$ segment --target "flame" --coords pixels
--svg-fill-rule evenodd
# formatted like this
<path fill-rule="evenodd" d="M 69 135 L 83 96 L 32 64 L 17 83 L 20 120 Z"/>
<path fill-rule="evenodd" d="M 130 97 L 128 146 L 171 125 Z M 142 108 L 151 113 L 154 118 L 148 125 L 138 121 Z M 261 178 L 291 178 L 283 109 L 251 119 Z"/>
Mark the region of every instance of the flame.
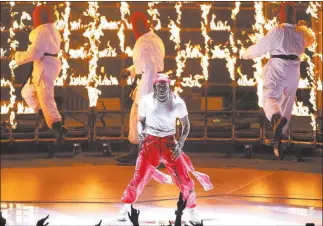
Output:
<path fill-rule="evenodd" d="M 194 47 L 190 45 L 190 41 L 189 43 L 185 44 L 186 48 L 185 53 L 186 51 L 186 57 L 189 58 L 201 58 L 203 55 L 200 51 L 201 48 L 200 45 L 195 45 Z"/>
<path fill-rule="evenodd" d="M 184 87 L 201 87 L 201 85 L 198 80 L 200 79 L 204 79 L 204 76 L 198 74 L 194 76 L 194 80 L 193 78 L 191 74 L 190 73 L 190 77 L 187 77 L 183 78 L 183 82 L 181 82 L 181 85 Z"/>
<path fill-rule="evenodd" d="M 317 90 L 322 91 L 322 88 L 323 84 L 320 78 L 318 78 L 317 85 Z"/>
<path fill-rule="evenodd" d="M 15 120 L 15 115 L 14 111 L 11 111 L 10 116 L 10 124 L 13 129 L 15 129 L 17 126 L 17 124 Z"/>
<path fill-rule="evenodd" d="M 318 19 L 318 8 L 322 7 L 322 5 L 321 5 L 317 2 L 309 2 L 309 5 L 306 11 L 307 14 L 311 14 L 311 16 L 317 19 Z"/>
<path fill-rule="evenodd" d="M 171 37 L 170 35 L 170 40 L 174 42 L 175 42 L 176 46 L 175 44 L 175 50 L 179 49 L 180 47 L 180 27 L 177 25 L 176 24 L 173 20 L 170 20 L 170 24 L 168 26 L 170 29 Z"/>
<path fill-rule="evenodd" d="M 91 54 L 85 50 L 86 49 L 82 46 L 81 48 L 77 49 L 71 49 L 69 50 L 70 58 L 74 58 L 75 59 L 79 58 L 84 59 L 92 56 L 91 55 Z"/>
<path fill-rule="evenodd" d="M 227 21 L 226 21 L 223 23 L 222 21 L 218 21 L 216 25 L 214 21 L 214 20 L 216 17 L 216 15 L 214 14 L 212 14 L 212 19 L 210 25 L 210 29 L 216 31 L 230 31 L 231 29 L 231 28 L 228 24 L 227 26 Z"/>
<path fill-rule="evenodd" d="M 127 45 L 125 52 L 129 57 L 132 57 L 133 55 L 133 50 L 128 46 Z"/>
<path fill-rule="evenodd" d="M 118 30 L 118 25 L 119 27 L 120 22 L 114 21 L 108 22 L 105 16 L 101 16 L 100 19 L 100 25 L 99 25 L 102 30 Z"/>
<path fill-rule="evenodd" d="M 70 22 L 71 29 L 69 30 L 80 30 L 83 26 L 81 24 L 81 19 L 76 20 L 78 21 L 74 21 Z"/>
<path fill-rule="evenodd" d="M 209 58 L 210 60 L 209 53 L 210 49 L 208 44 L 211 39 L 209 36 L 208 36 L 206 27 L 208 23 L 207 16 L 208 16 L 211 5 L 201 5 L 202 15 L 203 20 L 204 18 L 204 22 L 205 23 L 201 22 L 201 30 L 205 40 L 205 54 L 202 56 L 201 61 L 201 65 L 203 73 L 205 80 L 208 80 L 208 74 Z"/>
<path fill-rule="evenodd" d="M 303 102 L 298 101 L 297 103 L 295 100 L 293 107 L 292 115 L 297 116 L 310 116 L 309 108 L 307 106 L 303 106 Z"/>
<path fill-rule="evenodd" d="M 69 18 L 71 10 L 70 6 L 70 2 L 66 2 L 65 5 L 66 5 L 63 15 L 62 13 L 63 20 L 61 20 L 63 24 L 61 25 L 63 25 L 62 30 L 63 28 L 63 33 L 64 47 L 62 51 L 61 49 L 59 56 L 62 62 L 62 74 L 56 78 L 54 85 L 57 86 L 62 86 L 64 85 L 64 81 L 66 80 L 68 75 L 67 72 L 68 68 L 70 68 L 69 64 L 68 64 L 67 60 L 62 52 L 69 53 L 69 48 L 70 42 L 69 37 L 71 33 L 70 34 L 69 25 Z M 57 26 L 59 24 L 58 22 Z"/>
<path fill-rule="evenodd" d="M 205 25 L 209 23 L 208 22 L 207 16 L 209 13 L 210 9 L 212 5 L 210 4 L 211 5 L 202 4 L 204 5 L 200 5 L 200 7 L 202 11 L 202 15 L 201 15 L 204 20 L 204 23 Z"/>
<path fill-rule="evenodd" d="M 158 9 L 153 9 L 153 7 L 154 5 L 160 3 L 158 2 L 150 2 L 149 4 L 148 2 L 149 9 L 147 10 L 148 14 L 152 17 L 152 20 L 157 22 L 156 26 L 153 28 L 156 30 L 160 30 L 161 28 L 161 24 L 160 19 L 157 18 L 157 16 L 161 16 L 160 15 L 158 11 Z"/>
<path fill-rule="evenodd" d="M 310 84 L 308 78 L 303 79 L 301 78 L 300 77 L 298 88 L 303 89 L 311 87 L 310 86 Z"/>
<path fill-rule="evenodd" d="M 24 102 L 18 102 L 17 105 L 18 109 L 17 114 L 32 114 L 36 112 L 33 110 L 33 109 L 28 106 L 25 107 L 23 103 Z"/>
<path fill-rule="evenodd" d="M 10 85 L 11 83 L 9 80 L 5 80 L 3 77 L 1 80 L 1 87 L 5 87 Z"/>
<path fill-rule="evenodd" d="M 181 2 L 177 2 L 175 6 L 177 15 L 177 17 L 176 24 L 172 19 L 168 25 L 170 33 L 171 33 L 170 40 L 174 42 L 175 44 L 175 50 L 177 50 L 177 54 L 175 58 L 176 64 L 177 65 L 176 72 L 176 78 L 180 78 L 182 73 L 185 66 L 186 58 L 186 54 L 185 50 L 180 50 L 180 42 L 181 44 L 180 35 L 180 31 L 181 17 L 182 13 L 181 10 L 182 4 Z M 182 92 L 183 90 L 179 87 L 176 86 L 174 89 L 174 93 L 178 94 L 178 92 Z M 172 80 L 170 85 L 174 85 L 176 80 Z"/>
<path fill-rule="evenodd" d="M 244 75 L 241 73 L 241 69 L 242 68 L 238 67 L 237 72 L 240 76 L 241 77 L 238 81 L 238 84 L 241 86 L 255 86 L 256 84 L 256 82 L 254 78 L 252 78 L 248 79 L 247 76 L 248 75 Z"/>
<path fill-rule="evenodd" d="M 232 20 L 236 20 L 236 16 L 239 12 L 240 11 L 240 7 L 241 3 L 239 2 L 235 2 L 235 8 L 232 10 L 231 17 Z"/>
<path fill-rule="evenodd" d="M 4 50 L 3 48 L 0 48 L 0 57 L 3 58 L 4 58 L 4 56 L 7 51 L 8 50 Z"/>
<path fill-rule="evenodd" d="M 71 75 L 69 85 L 72 86 L 86 86 L 88 84 L 88 80 L 87 76 L 83 76 L 83 77 L 80 76 L 76 77 L 72 77 Z"/>
<path fill-rule="evenodd" d="M 107 49 L 106 47 L 103 51 L 99 51 L 99 58 L 106 57 L 115 57 L 117 56 L 116 51 L 116 49 L 113 49 L 110 45 L 110 40 L 107 44 Z"/>
<path fill-rule="evenodd" d="M 130 15 L 129 5 L 125 2 L 121 2 L 120 13 L 121 11 L 121 20 L 126 23 L 126 25 L 128 29 L 132 29 L 132 26 L 131 25 L 125 17 L 125 15 Z"/>
<path fill-rule="evenodd" d="M 277 22 L 277 17 L 275 17 L 271 20 L 267 20 L 267 21 L 264 26 L 264 28 L 268 31 L 274 28 L 275 26 L 279 25 L 278 20 Z"/>
<path fill-rule="evenodd" d="M 1 114 L 8 114 L 9 112 L 9 110 L 10 108 L 8 104 L 7 106 L 5 102 L 1 107 Z"/>

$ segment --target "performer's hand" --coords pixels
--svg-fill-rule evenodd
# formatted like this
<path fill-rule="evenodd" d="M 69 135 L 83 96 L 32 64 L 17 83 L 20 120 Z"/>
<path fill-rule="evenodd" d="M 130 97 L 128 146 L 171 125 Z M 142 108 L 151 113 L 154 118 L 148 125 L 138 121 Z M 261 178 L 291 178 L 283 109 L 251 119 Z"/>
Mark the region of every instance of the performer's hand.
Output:
<path fill-rule="evenodd" d="M 131 204 L 131 215 L 128 213 L 129 218 L 133 224 L 135 226 L 139 226 L 139 220 L 138 222 L 140 212 L 141 211 L 134 208 L 133 207 Z"/>
<path fill-rule="evenodd" d="M 43 218 L 38 221 L 36 226 L 47 226 L 49 223 L 44 224 L 45 222 L 49 217 L 49 215 L 45 218 Z"/>
<path fill-rule="evenodd" d="M 194 226 L 203 226 L 203 220 L 201 220 L 201 223 L 194 223 L 190 221 L 191 225 Z"/>
<path fill-rule="evenodd" d="M 100 222 L 96 225 L 94 226 L 101 226 L 102 220 L 100 220 Z"/>
<path fill-rule="evenodd" d="M 172 160 L 176 161 L 180 156 L 182 151 L 182 146 L 180 142 L 177 142 L 177 143 L 172 151 Z"/>
<path fill-rule="evenodd" d="M 121 73 L 120 77 L 121 75 L 121 79 L 127 80 L 130 75 L 130 71 L 127 69 L 126 69 Z"/>
<path fill-rule="evenodd" d="M 145 134 L 143 133 L 138 133 L 138 138 L 140 142 L 143 142 L 145 138 Z"/>
<path fill-rule="evenodd" d="M 184 202 L 183 197 L 183 195 L 181 191 L 179 197 L 177 204 L 177 211 L 181 212 L 181 214 L 186 207 L 186 205 L 187 201 L 185 200 Z"/>
<path fill-rule="evenodd" d="M 2 213 L 0 210 L 0 226 L 5 226 L 6 224 L 6 220 L 7 219 L 3 218 Z"/>

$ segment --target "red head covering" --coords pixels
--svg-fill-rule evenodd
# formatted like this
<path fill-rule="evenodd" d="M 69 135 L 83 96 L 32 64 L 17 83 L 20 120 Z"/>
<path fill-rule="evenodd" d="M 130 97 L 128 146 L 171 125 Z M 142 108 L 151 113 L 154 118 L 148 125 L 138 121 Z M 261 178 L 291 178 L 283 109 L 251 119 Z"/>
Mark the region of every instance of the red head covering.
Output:
<path fill-rule="evenodd" d="M 169 84 L 170 84 L 171 80 L 169 79 L 168 75 L 164 74 L 158 74 L 154 80 L 153 81 L 153 85 L 156 85 L 156 83 L 161 82 L 165 82 Z"/>
<path fill-rule="evenodd" d="M 281 4 L 280 13 L 280 23 L 292 23 L 292 24 L 296 23 L 295 12 L 295 3 L 291 2 L 286 2 Z"/>
<path fill-rule="evenodd" d="M 45 5 L 40 5 L 36 7 L 33 12 L 33 20 L 34 26 L 35 28 L 39 26 L 40 25 L 48 23 L 53 23 L 52 20 L 51 12 L 51 8 Z"/>
<path fill-rule="evenodd" d="M 131 22 L 133 29 L 134 34 L 137 40 L 141 35 L 142 35 L 148 32 L 149 32 L 149 27 L 147 18 L 144 13 L 140 12 L 136 12 L 131 15 Z"/>

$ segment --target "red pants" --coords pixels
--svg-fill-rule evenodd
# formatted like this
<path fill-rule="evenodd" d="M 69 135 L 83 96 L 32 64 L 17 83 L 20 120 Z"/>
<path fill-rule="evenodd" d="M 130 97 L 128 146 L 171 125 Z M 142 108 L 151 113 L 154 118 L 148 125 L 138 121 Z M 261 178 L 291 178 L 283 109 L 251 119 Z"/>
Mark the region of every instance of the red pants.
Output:
<path fill-rule="evenodd" d="M 190 178 L 188 170 L 183 158 L 179 158 L 174 162 L 171 157 L 172 153 L 172 150 L 175 146 L 175 140 L 174 136 L 170 136 L 161 138 L 149 135 L 148 135 L 142 143 L 137 161 L 135 170 L 134 177 L 129 184 L 126 189 L 122 197 L 122 201 L 125 203 L 130 204 L 134 203 L 142 192 L 145 186 L 148 184 L 152 177 L 156 167 L 158 167 L 161 160 L 164 164 L 171 175 L 175 184 L 179 187 L 183 195 L 184 200 L 187 200 L 187 208 L 194 208 L 196 205 L 196 195 L 194 189 L 194 181 Z"/>

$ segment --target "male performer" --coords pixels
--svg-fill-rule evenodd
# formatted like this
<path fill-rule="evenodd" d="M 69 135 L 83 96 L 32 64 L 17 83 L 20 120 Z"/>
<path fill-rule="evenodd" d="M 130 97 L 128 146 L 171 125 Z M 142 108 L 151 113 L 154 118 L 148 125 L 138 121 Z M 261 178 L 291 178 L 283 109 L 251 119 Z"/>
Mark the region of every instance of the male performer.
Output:
<path fill-rule="evenodd" d="M 190 221 L 199 221 L 195 210 L 196 202 L 196 195 L 194 189 L 194 181 L 189 177 L 189 172 L 193 173 L 197 180 L 201 183 L 205 190 L 212 190 L 213 186 L 208 176 L 204 174 L 195 171 L 189 158 L 182 150 L 185 141 L 189 133 L 190 126 L 187 109 L 184 101 L 178 96 L 173 94 L 170 89 L 170 81 L 167 75 L 159 74 L 154 81 L 154 92 L 146 95 L 140 100 L 138 110 L 138 134 L 140 142 L 140 150 L 135 169 L 134 177 L 127 187 L 121 199 L 125 204 L 119 213 L 118 220 L 127 220 L 127 211 L 130 211 L 130 205 L 135 202 L 145 187 L 151 179 L 154 173 L 155 169 L 162 161 L 171 175 L 175 183 L 180 189 L 183 194 L 183 199 L 187 201 L 187 205 Z M 182 133 L 178 143 L 175 139 L 176 123 L 176 118 L 180 119 L 182 126 Z"/>
<path fill-rule="evenodd" d="M 300 61 L 299 56 L 303 54 L 306 48 L 312 45 L 314 38 L 309 29 L 305 26 L 296 26 L 296 11 L 294 3 L 282 3 L 280 11 L 280 22 L 281 24 L 275 27 L 264 37 L 259 40 L 257 44 L 251 46 L 244 52 L 242 58 L 245 59 L 250 59 L 259 57 L 268 52 L 271 54 L 271 58 L 263 70 L 264 83 L 263 90 L 263 106 L 267 119 L 274 125 L 273 128 L 274 133 L 273 142 L 274 150 L 276 157 L 280 157 L 279 148 L 282 135 L 286 133 L 288 129 L 287 125 L 290 120 L 299 80 L 300 74 Z"/>
<path fill-rule="evenodd" d="M 62 119 L 57 109 L 56 103 L 54 99 L 54 82 L 61 70 L 61 63 L 58 57 L 58 53 L 60 50 L 61 40 L 60 33 L 55 29 L 52 17 L 51 8 L 45 5 L 40 5 L 35 8 L 33 12 L 33 18 L 34 28 L 29 35 L 29 39 L 31 43 L 27 51 L 23 52 L 18 51 L 15 55 L 15 60 L 17 65 L 21 65 L 33 61 L 33 70 L 32 75 L 22 89 L 22 96 L 28 105 L 30 107 L 35 111 L 39 111 L 40 115 L 43 114 L 48 127 L 54 129 L 57 133 L 57 138 L 55 143 L 62 141 L 63 134 L 67 132 L 67 128 L 62 125 Z"/>
<path fill-rule="evenodd" d="M 116 161 L 124 163 L 135 163 L 138 155 L 138 145 L 137 120 L 138 122 L 137 113 L 138 105 L 140 98 L 149 93 L 153 92 L 153 80 L 157 74 L 157 72 L 162 72 L 164 68 L 165 47 L 161 39 L 152 31 L 149 28 L 146 16 L 140 12 L 136 12 L 131 16 L 131 20 L 133 31 L 137 41 L 136 41 L 133 52 L 133 63 L 135 64 L 127 69 L 131 75 L 131 77 L 135 77 L 137 73 L 142 75 L 136 90 L 132 95 L 134 100 L 131 110 L 129 125 L 129 134 L 128 138 L 131 144 L 130 154 L 128 154 L 115 157 Z"/>

